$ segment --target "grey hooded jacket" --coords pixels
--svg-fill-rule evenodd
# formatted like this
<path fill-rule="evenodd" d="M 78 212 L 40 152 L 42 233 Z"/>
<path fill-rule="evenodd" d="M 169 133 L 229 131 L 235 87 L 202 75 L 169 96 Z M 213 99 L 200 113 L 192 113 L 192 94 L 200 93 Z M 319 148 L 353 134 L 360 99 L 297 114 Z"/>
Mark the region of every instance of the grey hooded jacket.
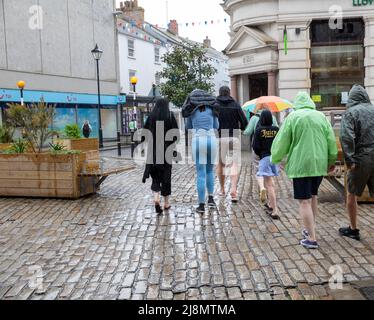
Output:
<path fill-rule="evenodd" d="M 350 92 L 347 106 L 348 109 L 343 116 L 341 127 L 341 139 L 345 160 L 348 165 L 353 164 L 357 164 L 361 166 L 369 166 L 374 168 L 374 108 L 366 91 L 361 85 L 354 85 Z"/>

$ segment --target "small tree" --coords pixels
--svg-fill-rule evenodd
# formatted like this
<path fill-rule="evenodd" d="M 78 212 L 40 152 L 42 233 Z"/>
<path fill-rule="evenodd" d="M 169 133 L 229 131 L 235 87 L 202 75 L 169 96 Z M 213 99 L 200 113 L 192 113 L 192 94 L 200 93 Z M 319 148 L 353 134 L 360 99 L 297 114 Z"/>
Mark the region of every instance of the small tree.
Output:
<path fill-rule="evenodd" d="M 192 45 L 185 42 L 184 46 L 175 46 L 173 51 L 163 56 L 162 60 L 166 65 L 163 71 L 159 73 L 159 77 L 166 79 L 166 82 L 160 85 L 162 95 L 167 96 L 174 105 L 181 107 L 190 93 L 195 89 L 200 89 L 212 92 L 214 85 L 210 79 L 216 74 L 217 70 L 210 64 L 206 55 L 206 50 L 202 47 L 198 45 Z"/>
<path fill-rule="evenodd" d="M 14 128 L 13 128 L 7 124 L 0 126 L 0 143 L 9 143 L 13 142 Z"/>
<path fill-rule="evenodd" d="M 53 120 L 55 108 L 46 104 L 42 99 L 39 103 L 27 106 L 18 104 L 8 104 L 9 108 L 6 112 L 9 124 L 13 127 L 21 129 L 24 139 L 28 142 L 34 153 L 38 152 L 41 153 L 43 147 L 46 143 L 48 139 L 58 134 L 56 132 L 49 130 Z"/>
<path fill-rule="evenodd" d="M 65 126 L 64 130 L 64 134 L 66 138 L 71 139 L 79 139 L 82 137 L 81 132 L 81 130 L 77 124 L 69 124 Z"/>

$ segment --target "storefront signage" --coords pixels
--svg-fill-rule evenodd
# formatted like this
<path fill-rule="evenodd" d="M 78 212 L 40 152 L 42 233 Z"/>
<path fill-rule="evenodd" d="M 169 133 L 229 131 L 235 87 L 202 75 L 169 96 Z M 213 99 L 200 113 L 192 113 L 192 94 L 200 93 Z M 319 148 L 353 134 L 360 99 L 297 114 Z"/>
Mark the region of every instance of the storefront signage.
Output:
<path fill-rule="evenodd" d="M 46 103 L 61 104 L 83 104 L 94 105 L 98 103 L 97 95 L 93 94 L 64 93 L 59 92 L 37 91 L 31 91 L 25 90 L 24 95 L 25 102 L 31 103 L 40 101 L 42 98 Z M 20 102 L 20 94 L 19 90 L 9 89 L 0 89 L 0 102 Z M 126 103 L 126 96 L 121 96 L 101 95 L 101 101 L 103 105 L 113 105 L 122 104 Z"/>
<path fill-rule="evenodd" d="M 374 0 L 353 0 L 353 6 L 365 6 L 372 5 L 374 4 Z"/>
<path fill-rule="evenodd" d="M 321 103 L 322 101 L 322 96 L 320 95 L 314 95 L 313 94 L 312 99 L 315 103 Z"/>

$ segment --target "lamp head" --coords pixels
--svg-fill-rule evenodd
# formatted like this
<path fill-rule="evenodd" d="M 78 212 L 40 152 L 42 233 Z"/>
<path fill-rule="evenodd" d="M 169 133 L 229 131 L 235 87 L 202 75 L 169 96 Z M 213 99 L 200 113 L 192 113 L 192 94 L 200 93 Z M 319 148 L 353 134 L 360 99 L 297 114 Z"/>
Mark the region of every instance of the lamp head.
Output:
<path fill-rule="evenodd" d="M 136 85 L 138 82 L 138 78 L 135 76 L 130 78 L 132 79 L 130 80 L 132 85 Z"/>
<path fill-rule="evenodd" d="M 21 81 L 23 80 L 17 82 L 17 84 L 18 88 L 22 90 L 23 89 L 25 88 L 25 81 Z"/>
<path fill-rule="evenodd" d="M 97 43 L 95 47 L 91 52 L 95 60 L 100 60 L 102 56 L 103 52 L 101 49 L 100 50 L 98 46 Z"/>

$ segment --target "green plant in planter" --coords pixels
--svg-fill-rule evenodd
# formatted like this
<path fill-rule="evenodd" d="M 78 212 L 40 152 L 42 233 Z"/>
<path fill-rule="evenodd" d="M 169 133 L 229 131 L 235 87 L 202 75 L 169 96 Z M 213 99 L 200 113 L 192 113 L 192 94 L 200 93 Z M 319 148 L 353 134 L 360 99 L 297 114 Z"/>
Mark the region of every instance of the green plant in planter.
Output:
<path fill-rule="evenodd" d="M 3 125 L 5 126 L 0 126 L 0 143 L 11 143 L 13 142 L 14 128 L 8 125 Z"/>
<path fill-rule="evenodd" d="M 66 148 L 66 146 L 61 143 L 55 143 L 57 144 L 52 143 L 48 144 L 50 145 L 50 149 L 51 151 L 60 152 L 65 150 Z"/>
<path fill-rule="evenodd" d="M 6 112 L 7 114 L 8 123 L 15 128 L 21 128 L 23 137 L 29 144 L 33 152 L 41 153 L 44 146 L 49 139 L 58 134 L 54 131 L 50 130 L 50 126 L 53 120 L 55 108 L 54 106 L 50 106 L 42 100 L 39 103 L 30 105 L 8 104 L 9 108 Z"/>
<path fill-rule="evenodd" d="M 22 154 L 26 152 L 28 148 L 29 144 L 28 142 L 20 138 L 18 140 L 11 144 L 11 147 L 6 150 L 5 151 L 6 154 Z"/>
<path fill-rule="evenodd" d="M 66 125 L 66 126 L 64 130 L 64 134 L 66 138 L 71 139 L 81 139 L 82 136 L 81 131 L 78 125 L 76 124 L 75 124 Z"/>

